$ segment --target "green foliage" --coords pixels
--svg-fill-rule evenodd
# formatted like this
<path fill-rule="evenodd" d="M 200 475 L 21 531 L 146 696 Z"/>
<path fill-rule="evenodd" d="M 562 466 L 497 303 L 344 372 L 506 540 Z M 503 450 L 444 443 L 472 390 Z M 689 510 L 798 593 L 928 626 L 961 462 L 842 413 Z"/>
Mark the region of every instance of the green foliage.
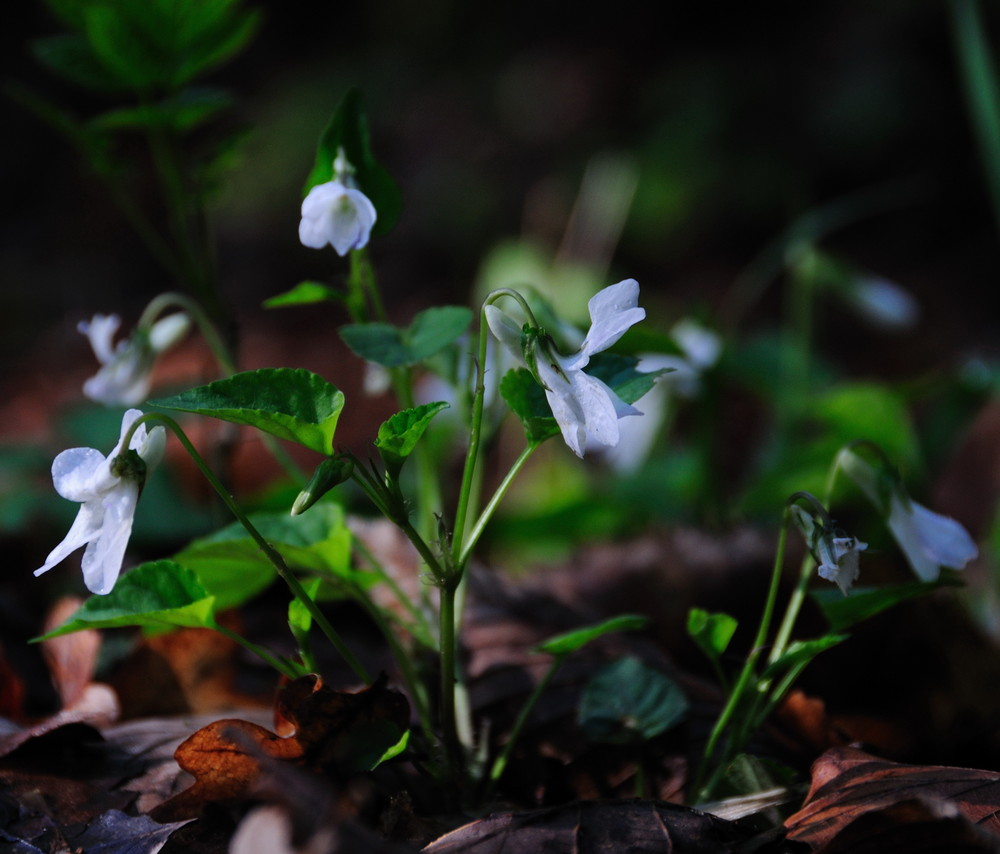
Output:
<path fill-rule="evenodd" d="M 472 318 L 472 313 L 468 308 L 457 306 L 444 306 L 427 309 L 417 314 L 408 327 L 401 328 L 385 323 L 350 324 L 340 328 L 339 334 L 350 349 L 361 358 L 388 368 L 415 365 L 434 355 L 457 340 L 467 330 Z"/>
<path fill-rule="evenodd" d="M 434 416 L 450 406 L 445 402 L 433 402 L 402 411 L 395 414 L 381 424 L 374 444 L 379 451 L 387 472 L 393 479 L 397 478 L 405 460 L 411 453 L 429 425 Z"/>
<path fill-rule="evenodd" d="M 819 589 L 811 591 L 811 596 L 819 606 L 832 632 L 838 632 L 864 621 L 901 602 L 925 595 L 937 589 L 963 585 L 954 572 L 943 570 L 941 577 L 934 581 L 926 582 L 916 581 L 879 588 L 855 588 L 847 598 L 833 589 Z"/>
<path fill-rule="evenodd" d="M 143 563 L 119 578 L 113 590 L 105 596 L 93 595 L 61 626 L 39 639 L 45 639 L 85 629 L 112 628 L 134 626 L 162 628 L 166 626 L 183 627 L 214 627 L 213 613 L 216 609 L 216 600 L 204 587 L 191 569 L 169 560 Z"/>
<path fill-rule="evenodd" d="M 710 660 L 717 663 L 728 647 L 738 625 L 737 621 L 732 617 L 723 613 L 710 613 L 702 609 L 692 608 L 688 613 L 687 631 L 690 636 Z"/>
<path fill-rule="evenodd" d="M 640 743 L 653 738 L 680 722 L 687 713 L 688 703 L 680 687 L 671 679 L 660 671 L 648 666 L 633 656 L 626 656 L 602 668 L 585 686 L 578 711 L 578 722 L 589 738 L 597 742 L 620 743 Z"/>
<path fill-rule="evenodd" d="M 132 90 L 141 92 L 160 91 L 173 92 L 210 70 L 229 60 L 249 43 L 260 22 L 259 13 L 242 10 L 240 0 L 207 0 L 200 2 L 181 0 L 80 0 L 76 2 L 49 2 L 53 9 L 76 32 L 42 39 L 35 48 L 36 56 L 52 70 L 78 85 L 99 91 Z"/>
<path fill-rule="evenodd" d="M 595 625 L 568 632 L 551 638 L 535 647 L 533 651 L 550 654 L 561 657 L 575 652 L 591 642 L 609 633 L 643 629 L 648 623 L 650 618 L 640 615 L 619 615 Z"/>
<path fill-rule="evenodd" d="M 290 568 L 319 573 L 326 577 L 364 585 L 370 582 L 370 574 L 354 570 L 350 566 L 351 535 L 345 524 L 341 507 L 323 501 L 309 513 L 294 517 L 284 513 L 253 514 L 250 519 L 260 532 L 282 555 Z M 260 592 L 272 583 L 276 576 L 274 567 L 240 523 L 234 523 L 219 531 L 196 540 L 175 556 L 175 560 L 194 571 L 203 585 L 217 600 L 219 608 L 235 607 Z"/>
<path fill-rule="evenodd" d="M 776 679 L 794 670 L 798 672 L 806 666 L 817 656 L 824 651 L 845 641 L 848 636 L 843 634 L 830 634 L 817 639 L 792 642 L 781 656 L 767 667 L 761 676 L 762 680 Z"/>
<path fill-rule="evenodd" d="M 319 376 L 303 369 L 278 368 L 249 371 L 190 390 L 170 398 L 150 401 L 151 405 L 164 409 L 191 412 L 257 428 L 283 439 L 294 441 L 321 454 L 330 455 L 333 451 L 333 437 L 344 402 L 344 394 Z"/>
<path fill-rule="evenodd" d="M 332 180 L 333 165 L 340 148 L 355 171 L 353 177 L 359 188 L 371 201 L 377 211 L 377 219 L 372 230 L 373 234 L 380 235 L 387 233 L 398 219 L 402 206 L 402 198 L 399 190 L 389 174 L 375 159 L 371 149 L 367 120 L 360 91 L 354 88 L 344 96 L 319 140 L 315 163 L 303 190 L 304 197 L 313 186 Z"/>
<path fill-rule="evenodd" d="M 262 305 L 267 308 L 275 308 L 318 303 L 323 302 L 343 302 L 344 298 L 343 294 L 335 289 L 316 281 L 303 281 L 290 290 L 266 299 Z"/>

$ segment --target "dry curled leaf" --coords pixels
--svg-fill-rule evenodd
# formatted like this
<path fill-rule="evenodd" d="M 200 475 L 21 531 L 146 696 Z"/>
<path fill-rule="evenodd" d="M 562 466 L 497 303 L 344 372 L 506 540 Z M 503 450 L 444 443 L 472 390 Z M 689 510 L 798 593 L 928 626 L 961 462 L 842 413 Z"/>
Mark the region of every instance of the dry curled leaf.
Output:
<path fill-rule="evenodd" d="M 790 839 L 807 843 L 815 847 L 828 843 L 848 825 L 865 814 L 890 807 L 904 801 L 920 800 L 931 804 L 944 802 L 953 805 L 961 816 L 989 833 L 1000 837 L 1000 773 L 994 771 L 938 766 L 905 765 L 882 760 L 854 748 L 835 748 L 824 753 L 813 766 L 812 784 L 803 808 L 784 822 Z"/>
<path fill-rule="evenodd" d="M 443 836 L 423 849 L 423 854 L 509 854 L 513 852 L 545 852 L 549 854 L 606 854 L 626 851 L 630 854 L 732 854 L 753 835 L 737 825 L 691 808 L 655 801 L 631 800 L 627 801 L 587 801 L 531 812 L 497 814 L 465 825 Z"/>

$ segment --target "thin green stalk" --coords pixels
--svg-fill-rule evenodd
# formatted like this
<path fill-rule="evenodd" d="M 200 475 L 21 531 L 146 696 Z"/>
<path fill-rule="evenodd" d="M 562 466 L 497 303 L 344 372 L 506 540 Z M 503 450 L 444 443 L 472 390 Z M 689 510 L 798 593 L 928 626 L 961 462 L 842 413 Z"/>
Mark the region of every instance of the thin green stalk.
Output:
<path fill-rule="evenodd" d="M 512 465 L 510 469 L 471 528 L 465 540 L 463 548 L 458 560 L 459 566 L 465 566 L 491 518 L 506 493 L 527 461 L 538 447 L 537 445 L 529 445 L 522 452 Z"/>
<path fill-rule="evenodd" d="M 440 603 L 440 708 L 441 730 L 450 779 L 458 785 L 464 776 L 464 764 L 461 746 L 458 736 L 456 716 L 455 689 L 457 682 L 457 642 L 454 606 L 456 585 L 454 579 L 450 579 L 441 586 Z"/>
<path fill-rule="evenodd" d="M 1000 80 L 986 34 L 979 5 L 975 0 L 951 0 L 950 5 L 955 51 L 961 74 L 964 93 L 978 145 L 993 208 L 996 225 L 1000 227 Z"/>
<path fill-rule="evenodd" d="M 748 688 L 756 679 L 755 667 L 766 641 L 774 611 L 782 573 L 790 513 L 787 503 L 783 515 L 769 589 L 758 630 L 741 672 L 710 735 L 697 771 L 693 788 L 698 802 L 708 798 L 724 766 L 735 750 L 732 737 L 720 757 L 711 778 L 705 783 L 705 776 L 709 766 L 713 761 L 719 741 L 743 702 Z"/>
<path fill-rule="evenodd" d="M 297 668 L 281 659 L 264 648 L 252 642 L 221 624 L 215 623 L 212 629 L 229 638 L 260 658 L 267 664 L 290 680 L 294 680 L 304 674 Z"/>
<path fill-rule="evenodd" d="M 542 694 L 546 689 L 557 671 L 563 663 L 565 656 L 557 656 L 537 684 L 528 699 L 522 707 L 509 734 L 507 741 L 499 754 L 492 764 L 486 790 L 482 801 L 488 802 L 492 797 L 494 791 L 505 770 L 511 754 L 530 715 Z"/>
<path fill-rule="evenodd" d="M 329 640 L 348 665 L 363 682 L 370 685 L 372 680 L 363 666 L 349 649 L 315 602 L 308 595 L 298 580 L 288 567 L 283 558 L 257 529 L 208 466 L 175 420 L 160 413 L 151 413 L 142 416 L 135 421 L 123 439 L 122 448 L 128 448 L 133 434 L 141 423 L 157 420 L 172 430 L 201 472 L 219 495 L 223 502 L 247 531 L 290 589 L 295 598 L 300 601 Z"/>

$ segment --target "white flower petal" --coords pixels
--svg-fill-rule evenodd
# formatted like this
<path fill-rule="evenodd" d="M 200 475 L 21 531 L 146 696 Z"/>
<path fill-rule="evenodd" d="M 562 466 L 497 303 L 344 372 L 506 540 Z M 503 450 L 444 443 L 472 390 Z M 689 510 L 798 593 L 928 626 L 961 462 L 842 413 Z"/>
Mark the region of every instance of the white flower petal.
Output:
<path fill-rule="evenodd" d="M 77 327 L 79 331 L 87 336 L 97 359 L 102 364 L 106 364 L 114 360 L 115 352 L 113 341 L 114 337 L 121 324 L 121 319 L 117 314 L 107 315 L 97 314 L 89 321 L 81 321 Z"/>
<path fill-rule="evenodd" d="M 177 312 L 154 322 L 148 333 L 150 347 L 155 355 L 159 355 L 172 347 L 180 341 L 191 327 L 191 319 L 185 312 Z"/>
<path fill-rule="evenodd" d="M 33 572 L 35 576 L 43 574 L 58 564 L 75 551 L 91 542 L 99 536 L 104 517 L 104 509 L 99 501 L 93 501 L 82 505 L 66 537 L 49 553 L 43 566 Z"/>
<path fill-rule="evenodd" d="M 349 188 L 337 181 L 330 181 L 312 188 L 302 203 L 299 230 L 300 242 L 311 248 L 321 248 L 329 243 L 342 256 L 352 249 L 359 249 L 366 245 L 377 216 L 374 206 L 368 198 L 358 190 Z"/>
<path fill-rule="evenodd" d="M 54 459 L 51 469 L 54 487 L 60 496 L 72 501 L 83 502 L 94 498 L 104 490 L 106 478 L 104 469 L 108 466 L 107 459 L 99 451 L 89 448 L 74 448 L 62 452 Z"/>
<path fill-rule="evenodd" d="M 954 569 L 961 569 L 978 554 L 977 546 L 963 526 L 955 520 L 932 511 L 916 502 L 910 502 L 914 524 L 924 551 L 930 559 L 939 565 Z"/>
<path fill-rule="evenodd" d="M 588 304 L 592 325 L 580 349 L 581 353 L 588 356 L 606 349 L 618 341 L 631 326 L 645 318 L 645 310 L 637 306 L 639 291 L 639 286 L 636 280 L 628 279 L 604 289 L 594 296 Z"/>
<path fill-rule="evenodd" d="M 521 328 L 514 322 L 512 318 L 494 305 L 489 305 L 484 308 L 488 326 L 495 337 L 518 361 L 523 363 L 523 354 L 521 344 Z"/>
<path fill-rule="evenodd" d="M 139 493 L 139 485 L 122 480 L 119 487 L 103 499 L 104 517 L 100 535 L 88 545 L 83 557 L 82 566 L 85 584 L 94 593 L 103 595 L 111 591 L 120 572 L 131 531 Z"/>

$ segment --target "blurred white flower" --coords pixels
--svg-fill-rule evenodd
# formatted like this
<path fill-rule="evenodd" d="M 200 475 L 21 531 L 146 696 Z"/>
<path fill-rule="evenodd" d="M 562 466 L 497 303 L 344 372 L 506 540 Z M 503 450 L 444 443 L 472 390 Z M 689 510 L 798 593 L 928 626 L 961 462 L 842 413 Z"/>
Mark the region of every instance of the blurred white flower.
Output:
<path fill-rule="evenodd" d="M 910 293 L 894 282 L 882 277 L 870 275 L 857 277 L 848 292 L 848 298 L 857 311 L 871 322 L 890 330 L 903 330 L 911 328 L 918 322 L 920 314 L 919 304 Z"/>
<path fill-rule="evenodd" d="M 100 451 L 90 448 L 75 448 L 61 452 L 52 463 L 53 485 L 62 497 L 82 504 L 76 518 L 64 540 L 52 550 L 43 566 L 35 571 L 36 577 L 54 567 L 79 548 L 86 546 L 82 563 L 85 585 L 94 593 L 105 594 L 111 591 L 120 572 L 131 531 L 138 497 L 148 475 L 163 456 L 166 438 L 164 427 L 157 426 L 147 433 L 145 426 L 141 424 L 133 434 L 127 451 L 123 455 L 122 446 L 126 432 L 143 413 L 131 408 L 124 415 L 118 444 L 106 458 Z"/>
<path fill-rule="evenodd" d="M 299 230 L 300 241 L 307 247 L 319 249 L 330 243 L 340 256 L 367 245 L 371 230 L 376 220 L 376 211 L 371 201 L 359 190 L 347 186 L 339 180 L 333 180 L 313 187 L 302 202 Z"/>
<path fill-rule="evenodd" d="M 81 321 L 77 330 L 86 335 L 101 366 L 97 374 L 87 380 L 83 387 L 84 394 L 91 399 L 109 406 L 133 406 L 145 400 L 149 393 L 152 369 L 156 358 L 179 341 L 189 329 L 191 322 L 187 314 L 179 311 L 155 322 L 148 329 L 136 328 L 131 337 L 114 344 L 113 340 L 121 324 L 119 315 L 96 315 L 89 321 Z"/>
<path fill-rule="evenodd" d="M 877 470 L 856 452 L 849 448 L 841 451 L 838 457 L 838 465 L 857 485 L 879 511 L 887 517 L 886 524 L 916 575 L 923 581 L 934 581 L 940 576 L 940 566 L 960 570 L 978 555 L 978 548 L 966 529 L 954 519 L 941 515 L 910 499 L 895 473 L 886 469 Z"/>
<path fill-rule="evenodd" d="M 566 357 L 557 352 L 550 339 L 539 339 L 530 365 L 525 358 L 521 330 L 511 318 L 493 305 L 487 306 L 485 312 L 490 329 L 500 342 L 519 360 L 535 371 L 566 443 L 577 456 L 582 457 L 588 449 L 597 446 L 613 447 L 618 444 L 620 436 L 618 419 L 628 415 L 641 415 L 640 411 L 621 400 L 615 392 L 602 381 L 583 372 L 591 356 L 613 345 L 633 325 L 645 317 L 645 310 L 637 306 L 639 286 L 635 279 L 628 279 L 601 290 L 587 303 L 592 324 L 578 352 Z"/>
<path fill-rule="evenodd" d="M 932 511 L 920 504 L 894 493 L 891 500 L 887 524 L 914 572 L 922 581 L 934 581 L 940 576 L 940 566 L 960 570 L 978 555 L 977 546 L 963 526 L 955 520 Z"/>

